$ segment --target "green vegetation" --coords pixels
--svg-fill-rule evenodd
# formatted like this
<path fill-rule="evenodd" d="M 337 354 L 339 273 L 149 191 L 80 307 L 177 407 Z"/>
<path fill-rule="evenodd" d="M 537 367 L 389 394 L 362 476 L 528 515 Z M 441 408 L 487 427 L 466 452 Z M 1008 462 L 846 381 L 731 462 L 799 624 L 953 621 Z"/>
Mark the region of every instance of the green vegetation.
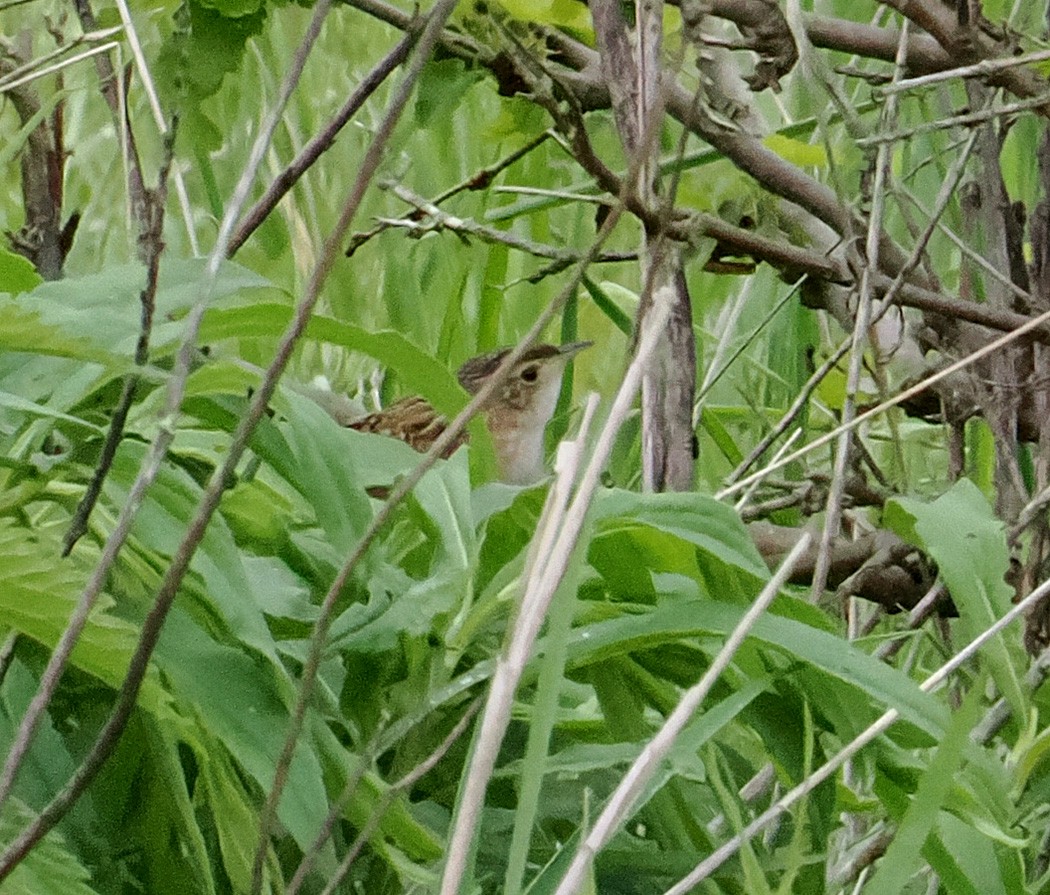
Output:
<path fill-rule="evenodd" d="M 421 10 L 365 0 L 313 7 L 248 0 L 131 6 L 129 31 L 117 5 L 32 0 L 0 6 L 4 248 L 0 250 L 0 774 L 0 894 L 517 893 L 1033 893 L 1050 893 L 1045 654 L 1050 622 L 1037 603 L 1048 567 L 1046 358 L 1050 285 L 1046 60 L 1012 58 L 1046 49 L 1046 3 L 984 2 L 985 22 L 967 23 L 939 3 L 747 0 L 701 18 L 689 3 L 658 9 L 666 90 L 648 96 L 649 132 L 624 151 L 630 113 L 611 110 L 631 68 L 610 84 L 591 55 L 604 33 L 580 2 L 440 4 Z M 316 397 L 321 377 L 359 413 L 419 393 L 451 421 L 469 402 L 454 373 L 465 359 L 520 340 L 540 320 L 539 340 L 595 342 L 575 360 L 547 435 L 555 476 L 529 489 L 495 482 L 494 446 L 480 418 L 469 422 L 470 445 L 441 460 L 339 424 Z M 685 396 L 699 453 L 693 481 L 646 489 L 652 413 L 687 358 L 650 322 L 664 312 L 696 347 L 697 373 Z M 275 204 L 263 197 L 358 90 L 346 123 Z M 990 81 L 951 77 L 894 92 L 890 82 L 981 60 L 1014 60 Z M 691 323 L 658 301 L 663 244 L 684 272 Z M 634 4 L 593 3 L 611 16 L 636 38 Z M 909 69 L 893 68 L 906 6 Z M 295 61 L 313 20 L 322 25 L 298 75 Z M 367 80 L 409 33 L 388 77 Z M 82 535 L 74 520 L 101 469 Z M 1028 320 L 1032 337 L 992 343 Z"/>

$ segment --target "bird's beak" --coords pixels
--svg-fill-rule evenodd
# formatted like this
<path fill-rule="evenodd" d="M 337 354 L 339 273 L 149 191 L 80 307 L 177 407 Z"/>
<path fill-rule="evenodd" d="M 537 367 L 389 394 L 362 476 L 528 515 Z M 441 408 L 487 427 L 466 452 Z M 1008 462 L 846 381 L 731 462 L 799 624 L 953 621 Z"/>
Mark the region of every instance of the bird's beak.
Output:
<path fill-rule="evenodd" d="M 558 348 L 559 353 L 568 360 L 575 356 L 577 353 L 593 345 L 593 341 L 578 341 L 563 345 Z"/>

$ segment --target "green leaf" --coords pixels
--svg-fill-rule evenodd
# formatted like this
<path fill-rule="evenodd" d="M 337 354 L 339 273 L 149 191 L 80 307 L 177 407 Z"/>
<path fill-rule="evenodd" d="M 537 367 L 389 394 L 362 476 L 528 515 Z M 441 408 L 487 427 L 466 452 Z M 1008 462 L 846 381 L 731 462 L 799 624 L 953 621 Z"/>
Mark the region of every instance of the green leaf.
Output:
<path fill-rule="evenodd" d="M 32 263 L 22 256 L 13 252 L 0 248 L 0 293 L 6 293 L 14 295 L 32 290 L 43 282 Z"/>
<path fill-rule="evenodd" d="M 327 317 L 313 316 L 307 329 L 306 337 L 330 343 L 371 356 L 395 372 L 408 392 L 424 395 L 442 414 L 455 413 L 466 404 L 467 396 L 452 373 L 442 364 L 424 352 L 399 333 L 391 331 L 374 332 Z M 251 305 L 209 311 L 202 328 L 202 341 L 211 341 L 228 338 L 280 337 L 292 318 L 292 309 L 285 305 L 258 302 Z"/>
<path fill-rule="evenodd" d="M 271 429 L 267 426 L 253 441 L 253 449 L 282 477 L 297 490 L 316 514 L 317 519 L 338 554 L 345 555 L 354 546 L 373 514 L 365 486 L 378 483 L 361 478 L 357 469 L 358 443 L 365 435 L 340 426 L 315 403 L 301 399 L 283 406 L 288 421 Z M 382 438 L 383 446 L 389 451 L 407 451 L 418 460 L 418 456 L 408 447 L 390 439 Z M 377 436 L 372 436 L 372 446 L 378 450 Z M 388 484 L 391 478 L 382 478 L 379 484 Z"/>
<path fill-rule="evenodd" d="M 33 304 L 25 295 L 17 300 L 5 295 L 0 295 L 0 350 L 57 357 L 72 358 L 104 364 L 116 363 L 116 357 L 96 344 L 91 339 L 73 334 L 70 329 L 47 321 L 42 313 L 34 309 Z"/>
<path fill-rule="evenodd" d="M 0 391 L 0 407 L 5 407 L 32 415 L 64 421 L 100 434 L 105 433 L 105 429 L 79 417 L 64 413 L 5 391 Z"/>
<path fill-rule="evenodd" d="M 192 599 L 197 610 L 212 619 L 219 618 L 237 640 L 266 655 L 276 665 L 280 665 L 275 643 L 257 603 L 234 540 L 221 516 L 215 516 L 206 530 L 191 563 L 191 569 L 202 577 L 205 587 L 197 589 L 189 579 L 182 585 L 187 597 Z M 203 493 L 201 488 L 184 470 L 171 466 L 163 466 L 145 498 L 133 524 L 132 533 L 139 544 L 162 555 L 173 556 L 183 538 Z M 110 474 L 104 486 L 104 493 L 115 509 L 125 503 L 131 486 L 146 455 L 146 446 L 126 439 L 117 451 Z"/>
<path fill-rule="evenodd" d="M 763 580 L 768 579 L 769 571 L 735 511 L 721 502 L 697 493 L 672 493 L 640 494 L 619 489 L 607 489 L 599 493 L 595 503 L 599 534 L 613 530 L 628 521 L 640 523 L 693 545 L 712 559 Z"/>
<path fill-rule="evenodd" d="M 447 461 L 440 464 L 426 474 L 414 490 L 413 495 L 434 526 L 430 539 L 437 541 L 441 548 L 443 563 L 464 572 L 474 564 L 478 548 L 472 514 L 469 472 L 464 451 L 458 451 Z"/>
<path fill-rule="evenodd" d="M 56 831 L 50 831 L 15 868 L 3 885 L 3 891 L 12 895 L 98 895 L 98 891 L 87 884 L 91 875 L 66 844 L 64 837 Z M 37 815 L 16 799 L 9 799 L 0 813 L 0 842 L 10 843 Z"/>
<path fill-rule="evenodd" d="M 530 23 L 537 23 L 564 29 L 583 39 L 590 35 L 590 42 L 593 42 L 593 30 L 590 15 L 586 7 L 567 0 L 539 0 L 535 3 L 528 0 L 499 0 L 500 4 L 514 17 Z"/>
<path fill-rule="evenodd" d="M 768 148 L 787 161 L 800 167 L 812 167 L 825 168 L 829 165 L 826 151 L 822 145 L 803 142 L 780 133 L 773 133 L 763 138 L 762 143 Z"/>
<path fill-rule="evenodd" d="M 921 779 L 918 787 L 892 841 L 875 874 L 865 887 L 865 895 L 896 895 L 904 889 L 905 884 L 921 863 L 923 846 L 931 832 L 953 785 L 954 777 L 962 762 L 970 730 L 979 718 L 982 708 L 980 687 L 974 687 L 969 693 L 961 709 L 953 714 L 948 730 Z"/>
<path fill-rule="evenodd" d="M 928 840 L 923 855 L 940 878 L 945 891 L 962 895 L 1014 895 L 1022 890 L 1005 886 L 994 844 L 979 830 L 948 812 L 942 812 L 938 819 L 937 834 Z"/>
<path fill-rule="evenodd" d="M 53 340 L 50 349 L 45 332 L 35 337 L 32 330 L 20 337 L 22 347 L 0 341 L 0 347 L 111 363 L 114 355 L 131 359 L 139 336 L 141 311 L 140 296 L 146 277 L 144 268 L 139 264 L 109 265 L 97 273 L 43 283 L 31 292 L 20 296 L 15 305 L 27 313 L 35 311 L 40 323 L 52 328 Z M 151 343 L 154 355 L 169 350 L 183 334 L 185 313 L 199 298 L 206 267 L 206 259 L 166 259 L 162 266 L 157 290 Z M 269 287 L 268 281 L 232 262 L 223 262 L 211 294 L 213 304 L 229 298 L 242 290 Z M 0 339 L 8 338 L 9 322 L 0 316 Z M 93 355 L 87 355 L 83 343 L 92 346 Z M 65 350 L 56 350 L 54 344 L 65 346 Z"/>
<path fill-rule="evenodd" d="M 56 646 L 88 577 L 74 561 L 60 559 L 61 547 L 58 532 L 32 530 L 14 525 L 10 520 L 0 520 L 0 555 L 5 559 L 0 565 L 0 623 L 15 629 L 49 648 Z M 71 656 L 71 664 L 117 689 L 124 679 L 130 659 L 138 640 L 138 628 L 110 614 L 111 600 L 103 597 L 92 612 Z M 167 711 L 167 696 L 153 668 L 144 679 L 138 704 L 161 716 Z"/>
<path fill-rule="evenodd" d="M 904 674 L 868 655 L 840 637 L 776 615 L 766 615 L 755 624 L 750 639 L 774 648 L 842 681 L 880 705 L 897 709 L 905 720 L 936 739 L 942 736 L 949 719 L 947 709 Z M 607 620 L 575 629 L 569 652 L 569 668 L 580 669 L 618 655 L 657 648 L 664 644 L 708 635 L 727 636 L 746 611 L 744 607 L 708 600 L 683 600 L 664 604 L 651 611 Z"/>
<path fill-rule="evenodd" d="M 475 69 L 468 69 L 461 59 L 443 59 L 439 61 L 430 61 L 423 68 L 416 91 L 415 116 L 417 126 L 424 128 L 436 118 L 440 116 L 447 121 L 451 118 L 455 108 L 463 101 L 463 95 L 483 76 Z"/>
<path fill-rule="evenodd" d="M 1010 609 L 1012 593 L 1005 580 L 1009 565 L 1009 553 L 1003 524 L 995 517 L 986 499 L 969 479 L 961 479 L 948 491 L 930 504 L 907 498 L 896 498 L 887 502 L 884 518 L 887 525 L 904 538 L 924 549 L 935 561 L 959 612 L 965 637 L 969 640 L 979 635 Z M 1000 635 L 982 648 L 981 653 L 999 689 L 1009 702 L 1017 719 L 1027 715 L 1026 700 L 1004 637 Z"/>
<path fill-rule="evenodd" d="M 177 605 L 169 613 L 154 658 L 183 706 L 192 708 L 197 722 L 222 743 L 263 792 L 270 790 L 276 765 L 290 721 L 289 705 L 293 689 L 279 678 L 274 667 L 240 647 L 217 643 Z M 277 815 L 301 848 L 311 843 L 327 810 L 328 803 L 317 752 L 310 748 L 297 749 Z"/>

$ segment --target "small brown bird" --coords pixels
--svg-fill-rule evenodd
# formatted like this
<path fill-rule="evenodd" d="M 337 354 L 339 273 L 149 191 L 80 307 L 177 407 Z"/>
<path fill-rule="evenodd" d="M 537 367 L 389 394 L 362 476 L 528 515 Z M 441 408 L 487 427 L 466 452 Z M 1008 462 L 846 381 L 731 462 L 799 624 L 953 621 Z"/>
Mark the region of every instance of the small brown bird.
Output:
<path fill-rule="evenodd" d="M 581 350 L 589 346 L 591 342 L 575 342 L 561 346 L 539 344 L 529 349 L 514 366 L 508 377 L 483 408 L 487 426 L 492 438 L 502 481 L 512 484 L 531 484 L 544 476 L 544 432 L 556 406 L 562 373 L 567 362 Z M 423 397 L 411 396 L 397 401 L 386 408 L 349 424 L 355 430 L 392 436 L 405 442 L 418 451 L 425 452 L 445 429 L 447 422 Z M 504 348 L 469 360 L 458 369 L 458 378 L 463 388 L 472 394 L 476 394 L 512 349 Z M 464 432 L 445 454 L 446 458 L 468 439 Z"/>

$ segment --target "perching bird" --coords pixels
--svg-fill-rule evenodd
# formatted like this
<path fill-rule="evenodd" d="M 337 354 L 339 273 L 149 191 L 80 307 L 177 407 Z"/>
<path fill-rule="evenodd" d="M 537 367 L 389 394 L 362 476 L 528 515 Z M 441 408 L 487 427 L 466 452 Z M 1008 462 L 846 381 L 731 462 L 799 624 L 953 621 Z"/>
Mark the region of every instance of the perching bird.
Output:
<path fill-rule="evenodd" d="M 544 476 L 544 431 L 556 407 L 562 373 L 567 362 L 581 350 L 589 346 L 591 342 L 575 342 L 562 346 L 540 344 L 528 349 L 483 408 L 486 424 L 492 437 L 502 482 L 513 484 L 531 484 Z M 355 430 L 392 436 L 405 442 L 418 451 L 425 452 L 445 429 L 447 422 L 423 397 L 411 396 L 397 401 L 386 408 L 349 424 Z M 472 394 L 477 393 L 512 349 L 504 348 L 469 360 L 458 369 L 458 378 L 463 388 Z M 464 432 L 445 453 L 446 458 L 468 439 Z"/>

